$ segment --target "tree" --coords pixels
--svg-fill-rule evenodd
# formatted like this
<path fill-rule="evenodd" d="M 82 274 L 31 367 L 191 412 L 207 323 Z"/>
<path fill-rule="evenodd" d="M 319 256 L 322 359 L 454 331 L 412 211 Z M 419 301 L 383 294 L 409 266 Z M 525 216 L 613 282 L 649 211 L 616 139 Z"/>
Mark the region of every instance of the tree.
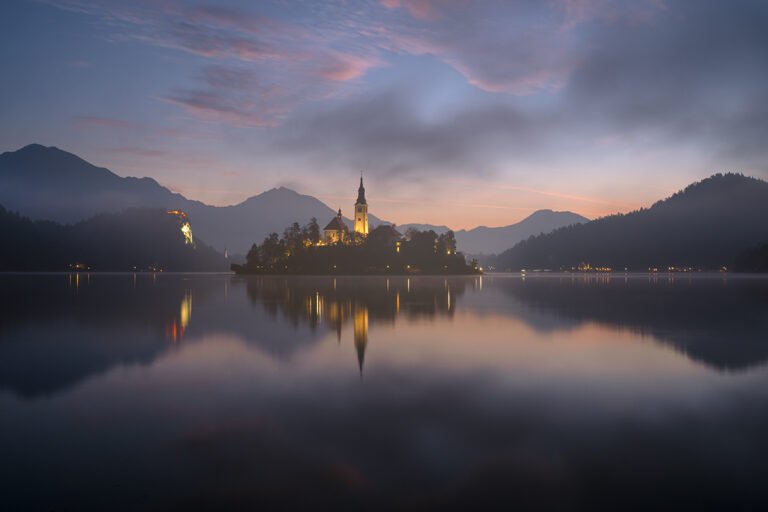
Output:
<path fill-rule="evenodd" d="M 304 228 L 304 234 L 305 238 L 309 240 L 313 244 L 317 244 L 320 239 L 320 230 L 319 225 L 316 218 L 312 217 L 309 222 Z"/>
<path fill-rule="evenodd" d="M 438 251 L 439 253 L 448 255 L 455 254 L 457 249 L 457 245 L 454 232 L 451 229 L 446 232 L 438 236 L 437 245 L 438 243 Z"/>
<path fill-rule="evenodd" d="M 262 262 L 267 266 L 271 268 L 275 266 L 278 262 L 282 260 L 286 253 L 284 241 L 280 240 L 277 233 L 272 233 L 267 237 L 265 238 L 260 249 Z"/>
<path fill-rule="evenodd" d="M 292 254 L 303 248 L 303 232 L 298 222 L 294 222 L 293 224 L 284 230 L 283 238 L 285 247 L 288 252 L 288 255 Z"/>

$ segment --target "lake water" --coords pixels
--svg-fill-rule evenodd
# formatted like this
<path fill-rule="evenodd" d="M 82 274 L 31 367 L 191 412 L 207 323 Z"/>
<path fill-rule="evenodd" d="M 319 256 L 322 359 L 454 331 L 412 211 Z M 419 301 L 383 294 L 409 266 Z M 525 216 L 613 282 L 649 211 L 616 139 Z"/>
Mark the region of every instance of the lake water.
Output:
<path fill-rule="evenodd" d="M 221 275 L 63 275 L 0 275 L 0 507 L 4 510 L 367 510 L 524 509 L 765 509 L 768 498 L 768 386 L 768 279 L 728 275 L 697 276 L 493 275 L 465 277 L 367 278 L 351 277 L 243 278 Z"/>

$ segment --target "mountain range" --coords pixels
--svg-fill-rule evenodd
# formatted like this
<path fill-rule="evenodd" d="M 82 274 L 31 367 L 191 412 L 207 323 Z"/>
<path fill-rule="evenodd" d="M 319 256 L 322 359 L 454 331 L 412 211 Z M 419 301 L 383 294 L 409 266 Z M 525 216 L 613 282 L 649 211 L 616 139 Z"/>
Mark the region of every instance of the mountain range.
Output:
<path fill-rule="evenodd" d="M 766 252 L 763 248 L 768 244 L 768 182 L 738 174 L 716 174 L 646 208 L 624 214 L 612 215 L 583 224 L 565 227 L 524 241 L 487 262 L 500 270 L 541 269 L 569 269 L 583 264 L 629 270 L 666 269 L 670 267 L 688 267 L 711 270 L 727 267 L 746 265 L 742 270 L 757 269 Z"/>
<path fill-rule="evenodd" d="M 57 148 L 33 144 L 0 155 L 0 204 L 11 211 L 16 211 L 34 220 L 50 220 L 62 223 L 76 223 L 103 213 L 115 213 L 131 208 L 162 208 L 183 210 L 188 214 L 196 236 L 217 250 L 245 254 L 254 242 L 260 242 L 271 232 L 280 233 L 293 222 L 305 223 L 314 216 L 323 228 L 336 212 L 316 198 L 283 187 L 271 189 L 235 205 L 218 207 L 191 200 L 164 187 L 152 178 L 122 177 L 105 168 L 95 166 L 75 155 Z M 472 254 L 488 254 L 497 253 L 528 237 L 588 219 L 572 213 L 540 210 L 518 224 L 497 228 L 482 227 L 455 232 L 459 250 Z M 384 221 L 373 215 L 368 216 L 372 228 Z M 449 230 L 443 226 L 427 226 L 439 233 Z M 397 227 L 402 233 L 408 227 L 417 225 L 410 224 Z M 350 193 L 350 207 L 355 194 Z M 345 219 L 350 228 L 353 221 Z"/>

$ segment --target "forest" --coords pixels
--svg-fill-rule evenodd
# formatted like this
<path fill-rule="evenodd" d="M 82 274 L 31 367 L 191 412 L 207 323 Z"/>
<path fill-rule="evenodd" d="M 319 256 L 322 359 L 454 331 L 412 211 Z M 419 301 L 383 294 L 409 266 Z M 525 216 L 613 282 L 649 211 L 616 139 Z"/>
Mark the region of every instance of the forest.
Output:
<path fill-rule="evenodd" d="M 109 271 L 227 271 L 229 264 L 225 257 L 198 239 L 193 244 L 186 243 L 178 217 L 158 209 L 132 209 L 119 213 L 102 214 L 72 225 L 63 225 L 48 221 L 34 221 L 0 207 L 0 238 L 3 242 L 3 249 L 0 253 L 0 271 L 69 271 L 74 270 Z"/>
<path fill-rule="evenodd" d="M 645 271 L 649 269 L 688 268 L 698 270 L 718 270 L 723 268 L 750 271 L 768 268 L 765 250 L 760 251 L 768 242 L 768 182 L 736 174 L 716 174 L 646 208 L 624 214 L 611 215 L 583 224 L 574 225 L 529 238 L 494 258 L 482 262 L 500 271 L 530 269 L 569 270 L 580 267 L 603 268 L 616 270 Z"/>

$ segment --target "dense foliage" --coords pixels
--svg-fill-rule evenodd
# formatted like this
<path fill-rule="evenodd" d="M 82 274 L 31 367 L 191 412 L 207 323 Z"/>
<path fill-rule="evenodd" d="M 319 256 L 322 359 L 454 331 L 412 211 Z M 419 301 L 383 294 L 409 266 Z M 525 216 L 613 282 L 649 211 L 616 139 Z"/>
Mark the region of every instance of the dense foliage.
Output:
<path fill-rule="evenodd" d="M 645 270 L 649 268 L 690 267 L 711 270 L 734 265 L 744 251 L 768 243 L 768 183 L 736 174 L 718 174 L 694 184 L 669 198 L 658 202 L 650 208 L 629 213 L 609 216 L 584 224 L 565 227 L 548 234 L 532 237 L 499 255 L 495 260 L 486 262 L 500 270 L 541 269 L 570 269 L 584 263 L 596 267 L 609 267 L 614 269 Z"/>
<path fill-rule="evenodd" d="M 408 230 L 402 241 L 393 226 L 383 225 L 372 230 L 366 238 L 354 235 L 346 244 L 320 245 L 320 232 L 317 221 L 313 219 L 303 227 L 295 223 L 285 230 L 281 238 L 275 232 L 265 238 L 261 245 L 254 244 L 247 256 L 246 265 L 232 265 L 233 270 L 239 273 L 258 274 L 397 274 L 412 273 L 435 274 L 466 274 L 476 272 L 476 263 L 467 264 L 464 255 L 456 251 L 456 241 L 452 231 L 439 235 L 432 231 Z"/>
<path fill-rule="evenodd" d="M 62 225 L 45 221 L 33 221 L 0 207 L 0 238 L 3 242 L 3 248 L 0 252 L 0 271 L 66 271 L 74 268 L 101 271 L 162 270 L 167 271 L 225 271 L 228 264 L 223 256 L 199 241 L 193 246 L 185 244 L 177 218 L 167 214 L 165 210 L 129 210 L 122 213 L 101 215 L 73 225 Z"/>

